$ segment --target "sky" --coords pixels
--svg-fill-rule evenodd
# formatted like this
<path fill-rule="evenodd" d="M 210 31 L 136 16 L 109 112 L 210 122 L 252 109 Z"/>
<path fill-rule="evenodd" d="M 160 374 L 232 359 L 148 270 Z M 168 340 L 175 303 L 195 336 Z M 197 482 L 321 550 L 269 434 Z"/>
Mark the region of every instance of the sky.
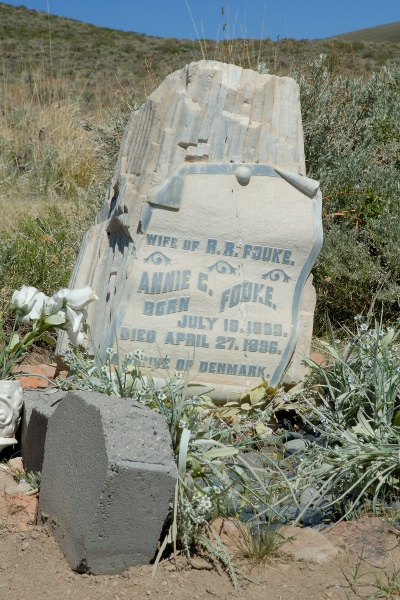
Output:
<path fill-rule="evenodd" d="M 238 37 L 282 39 L 286 37 L 314 39 L 328 37 L 364 28 L 400 21 L 400 0 L 228 0 L 145 0 L 30 0 L 14 1 L 5 2 L 15 6 L 23 5 L 29 8 L 90 23 L 95 25 L 147 34 L 153 36 L 195 39 L 199 38 L 220 39 Z"/>

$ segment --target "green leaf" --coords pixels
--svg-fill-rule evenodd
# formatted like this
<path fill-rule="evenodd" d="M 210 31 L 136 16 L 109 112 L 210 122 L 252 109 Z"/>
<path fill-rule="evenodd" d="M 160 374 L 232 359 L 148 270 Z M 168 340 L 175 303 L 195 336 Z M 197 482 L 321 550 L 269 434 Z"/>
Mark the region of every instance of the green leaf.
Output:
<path fill-rule="evenodd" d="M 63 314 L 55 313 L 57 314 L 50 315 L 46 317 L 45 322 L 46 324 L 51 325 L 60 325 L 65 323 L 66 322 L 66 318 L 64 314 Z"/>
<path fill-rule="evenodd" d="M 200 473 L 201 469 L 201 464 L 197 458 L 193 456 L 189 456 L 188 459 L 189 462 L 190 460 L 192 467 L 193 473 L 195 476 Z"/>
<path fill-rule="evenodd" d="M 18 334 L 16 333 L 14 333 L 9 343 L 8 350 L 8 351 L 12 352 L 19 343 L 20 339 Z"/>
<path fill-rule="evenodd" d="M 42 335 L 44 336 L 41 336 L 41 340 L 48 344 L 49 345 L 53 347 L 57 346 L 56 345 L 56 343 L 52 337 L 46 335 Z"/>
<path fill-rule="evenodd" d="M 398 411 L 394 417 L 393 425 L 396 427 L 400 427 L 400 410 L 399 413 Z"/>
<path fill-rule="evenodd" d="M 380 346 L 384 348 L 388 346 L 392 341 L 394 337 L 395 333 L 395 331 L 394 329 L 390 329 L 386 335 L 380 340 Z"/>
<path fill-rule="evenodd" d="M 242 404 L 240 408 L 243 410 L 247 411 L 251 410 L 252 406 L 250 404 L 246 403 L 245 403 L 243 404 Z"/>
<path fill-rule="evenodd" d="M 236 407 L 238 408 L 231 408 L 227 410 L 222 413 L 224 418 L 233 418 L 239 414 L 240 414 L 240 408 Z"/>
<path fill-rule="evenodd" d="M 327 352 L 329 352 L 330 355 L 337 360 L 340 361 L 340 357 L 338 353 L 335 348 L 328 343 L 324 341 L 319 342 L 324 346 Z"/>
<path fill-rule="evenodd" d="M 261 401 L 264 397 L 265 393 L 265 391 L 264 387 L 258 387 L 256 388 L 251 390 L 250 393 L 250 401 L 252 405 L 254 405 Z"/>
<path fill-rule="evenodd" d="M 178 467 L 179 477 L 183 480 L 186 473 L 186 467 L 188 447 L 191 433 L 189 429 L 185 428 L 182 430 L 179 450 L 178 463 Z"/>
<path fill-rule="evenodd" d="M 361 410 L 358 410 L 357 416 L 359 423 L 354 427 L 352 429 L 354 433 L 363 435 L 369 438 L 376 438 L 375 433 L 368 421 L 364 415 Z"/>
<path fill-rule="evenodd" d="M 272 432 L 271 428 L 265 426 L 265 424 L 260 421 L 255 424 L 255 429 L 259 436 L 260 435 L 262 437 L 266 437 L 270 436 Z"/>
<path fill-rule="evenodd" d="M 202 455 L 208 459 L 209 459 L 225 457 L 237 455 L 239 451 L 238 449 L 232 446 L 223 446 L 225 447 L 218 448 L 214 448 L 207 451 Z"/>

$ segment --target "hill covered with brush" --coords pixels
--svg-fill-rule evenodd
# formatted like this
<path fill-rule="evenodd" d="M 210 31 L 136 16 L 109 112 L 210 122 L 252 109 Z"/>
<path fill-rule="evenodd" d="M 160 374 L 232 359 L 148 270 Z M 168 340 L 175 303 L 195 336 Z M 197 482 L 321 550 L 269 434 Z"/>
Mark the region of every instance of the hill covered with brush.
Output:
<path fill-rule="evenodd" d="M 400 63 L 400 23 L 394 23 L 319 40 L 303 40 L 285 39 L 274 41 L 267 39 L 262 40 L 228 39 L 218 42 L 211 40 L 196 41 L 181 39 L 152 37 L 144 34 L 104 28 L 73 20 L 6 4 L 0 2 L 0 65 L 10 81 L 19 81 L 22 75 L 28 82 L 35 70 L 45 70 L 59 79 L 63 78 L 68 81 L 68 85 L 90 98 L 95 90 L 98 96 L 99 88 L 103 88 L 106 96 L 110 85 L 142 86 L 143 91 L 148 93 L 164 76 L 192 61 L 204 58 L 233 62 L 245 67 L 255 68 L 262 62 L 271 73 L 286 75 L 295 67 L 303 68 L 306 63 L 322 54 L 326 54 L 326 64 L 331 71 L 360 73 L 378 70 L 387 60 Z"/>

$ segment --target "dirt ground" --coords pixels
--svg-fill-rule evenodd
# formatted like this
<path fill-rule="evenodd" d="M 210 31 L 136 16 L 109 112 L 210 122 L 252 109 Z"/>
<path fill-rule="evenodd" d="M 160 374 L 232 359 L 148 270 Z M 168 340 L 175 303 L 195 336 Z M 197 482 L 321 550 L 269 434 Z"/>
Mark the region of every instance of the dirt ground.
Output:
<path fill-rule="evenodd" d="M 211 526 L 226 545 L 243 576 L 239 576 L 240 590 L 235 590 L 228 576 L 216 562 L 206 556 L 195 556 L 189 561 L 183 556 L 162 561 L 153 580 L 151 566 L 134 567 L 117 576 L 78 574 L 71 570 L 54 538 L 45 527 L 36 525 L 38 491 L 23 479 L 18 481 L 17 473 L 24 474 L 21 458 L 11 458 L 7 464 L 0 464 L 0 599 L 37 600 L 45 598 L 52 600 L 76 599 L 91 600 L 127 600 L 152 598 L 185 600 L 245 598 L 251 600 L 341 600 L 357 598 L 368 600 L 375 598 L 400 599 L 400 531 L 394 524 L 382 518 L 365 516 L 357 521 L 343 522 L 321 532 L 312 529 L 287 526 L 279 531 L 283 536 L 292 538 L 280 547 L 278 554 L 260 566 L 238 555 L 239 525 L 230 519 L 219 519 Z"/>
<path fill-rule="evenodd" d="M 311 600 L 357 598 L 400 598 L 400 587 L 395 594 L 372 596 L 378 589 L 364 584 L 372 582 L 375 574 L 385 582 L 385 574 L 400 566 L 397 534 L 380 520 L 366 519 L 367 525 L 358 525 L 358 531 L 338 528 L 335 542 L 340 549 L 337 557 L 320 564 L 306 560 L 298 560 L 284 553 L 257 568 L 248 561 L 240 561 L 240 567 L 245 574 L 260 580 L 258 585 L 241 578 L 239 591 L 235 591 L 225 573 L 220 569 L 203 558 L 195 558 L 191 566 L 184 557 L 178 558 L 177 567 L 172 559 L 160 564 L 155 580 L 151 579 L 151 566 L 132 568 L 120 575 L 109 576 L 80 575 L 71 571 L 51 534 L 44 527 L 28 526 L 25 531 L 16 531 L 15 526 L 3 518 L 0 522 L 0 599 L 13 598 L 20 600 L 33 600 L 46 598 L 59 600 L 77 598 L 85 600 L 122 600 L 172 597 L 176 600 L 217 599 L 245 598 L 251 600 Z M 351 574 L 358 565 L 359 571 L 355 578 Z"/>

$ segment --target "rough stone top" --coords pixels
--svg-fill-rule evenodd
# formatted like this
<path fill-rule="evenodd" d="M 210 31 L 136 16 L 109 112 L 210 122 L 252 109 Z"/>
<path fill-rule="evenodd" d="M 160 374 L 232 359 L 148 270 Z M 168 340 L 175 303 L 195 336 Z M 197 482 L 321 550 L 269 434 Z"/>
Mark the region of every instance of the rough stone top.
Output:
<path fill-rule="evenodd" d="M 67 393 L 62 401 L 65 411 L 73 410 L 77 404 L 84 405 L 100 414 L 108 461 L 122 466 L 124 462 L 133 463 L 159 464 L 167 458 L 168 465 L 171 461 L 172 453 L 169 435 L 164 417 L 130 398 L 110 397 L 100 393 L 85 391 L 72 391 Z"/>
<path fill-rule="evenodd" d="M 132 175 L 132 184 L 139 194 L 163 183 L 172 172 L 183 163 L 194 162 L 235 163 L 245 162 L 273 165 L 305 176 L 305 162 L 298 85 L 292 78 L 257 73 L 253 70 L 215 61 L 199 61 L 169 75 L 138 111 L 134 113 L 126 129 L 116 173 L 125 172 Z"/>

